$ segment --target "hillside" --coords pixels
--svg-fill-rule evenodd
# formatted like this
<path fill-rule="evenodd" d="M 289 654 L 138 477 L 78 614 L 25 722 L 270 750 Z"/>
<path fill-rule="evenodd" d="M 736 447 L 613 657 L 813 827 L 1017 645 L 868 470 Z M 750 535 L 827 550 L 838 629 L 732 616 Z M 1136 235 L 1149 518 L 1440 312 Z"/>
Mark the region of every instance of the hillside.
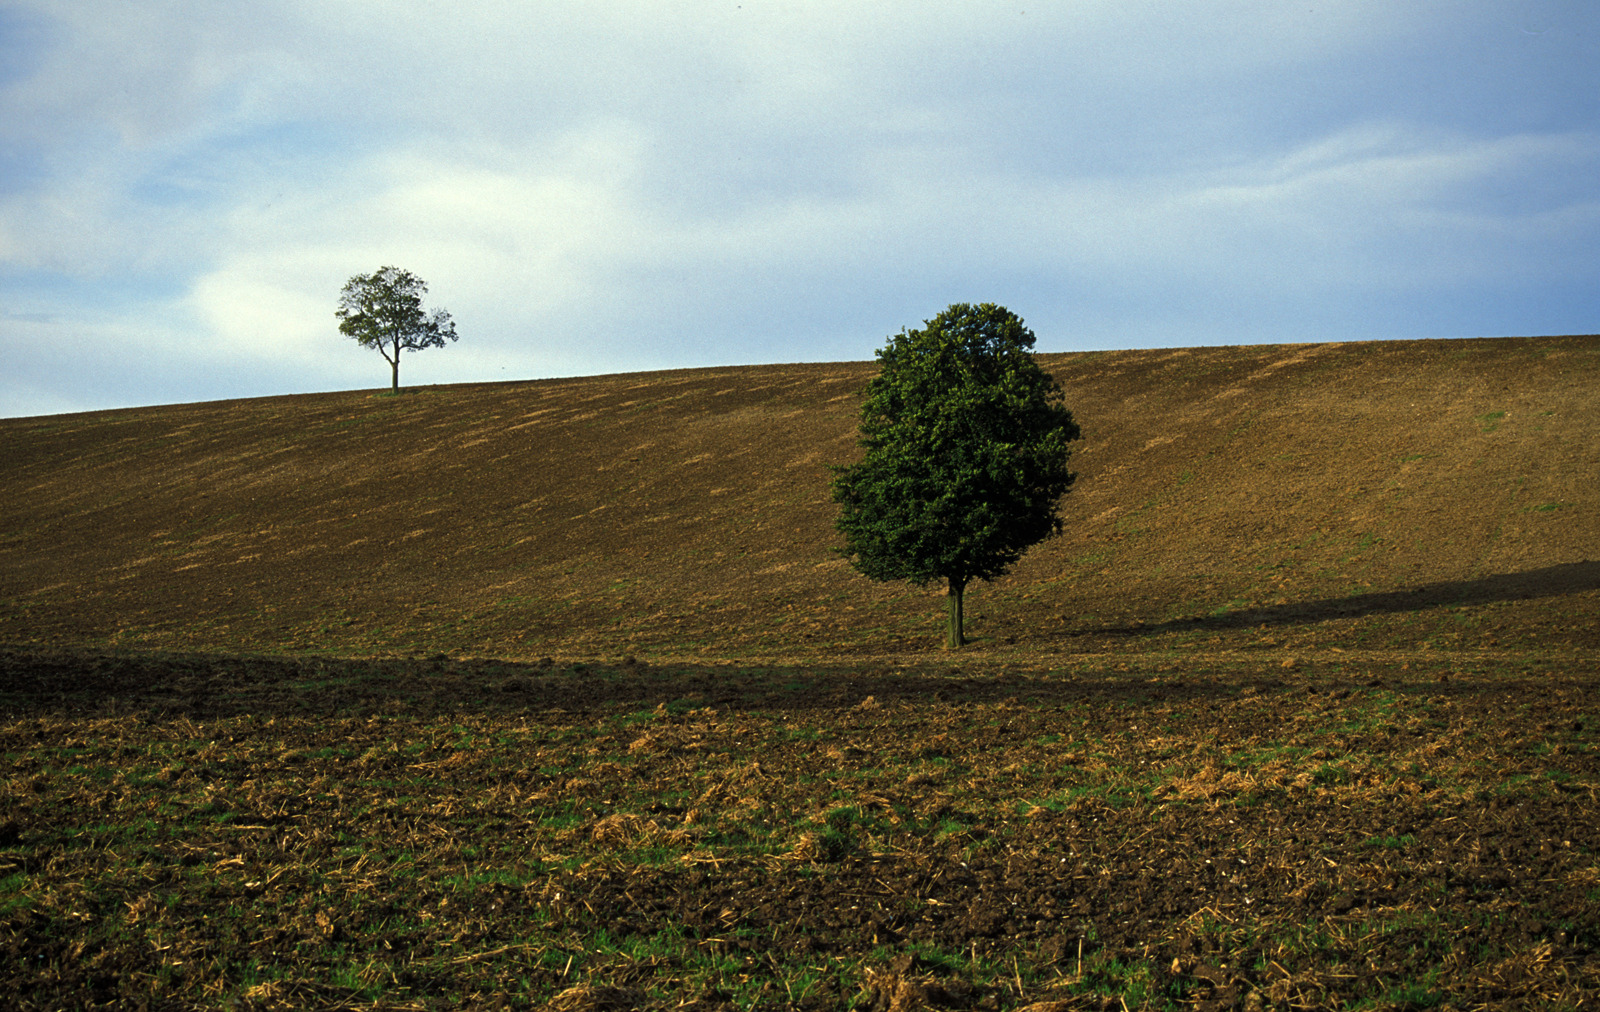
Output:
<path fill-rule="evenodd" d="M 854 459 L 855 411 L 873 363 L 726 368 L 417 389 L 394 398 L 361 391 L 0 420 L 0 642 L 219 650 L 614 657 L 816 658 L 938 653 L 943 589 L 872 584 L 835 557 L 828 466 Z M 1030 553 L 1010 578 L 973 588 L 967 610 L 973 657 L 1049 662 L 1087 653 L 1253 650 L 1293 657 L 1304 650 L 1592 651 L 1600 641 L 1600 336 L 1238 347 L 1045 355 L 1085 433 L 1073 460 L 1080 481 L 1065 503 L 1068 531 Z"/>

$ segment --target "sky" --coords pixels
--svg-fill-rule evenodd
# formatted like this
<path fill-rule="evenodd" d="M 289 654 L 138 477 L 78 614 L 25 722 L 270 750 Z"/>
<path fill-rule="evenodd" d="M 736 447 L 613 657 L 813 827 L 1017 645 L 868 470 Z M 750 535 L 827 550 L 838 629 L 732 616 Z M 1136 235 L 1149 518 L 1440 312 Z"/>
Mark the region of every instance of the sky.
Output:
<path fill-rule="evenodd" d="M 451 313 L 460 341 L 402 357 L 401 385 L 513 380 L 714 365 L 870 359 L 887 338 L 959 302 L 999 302 L 1025 319 L 1043 351 L 1600 332 L 1600 4 L 1589 0 L 1082 0 L 1047 2 L 492 0 L 446 4 L 401 0 L 0 0 L 0 417 L 389 385 L 389 365 L 339 332 L 333 310 L 346 280 L 394 264 L 428 282 L 427 306 Z"/>

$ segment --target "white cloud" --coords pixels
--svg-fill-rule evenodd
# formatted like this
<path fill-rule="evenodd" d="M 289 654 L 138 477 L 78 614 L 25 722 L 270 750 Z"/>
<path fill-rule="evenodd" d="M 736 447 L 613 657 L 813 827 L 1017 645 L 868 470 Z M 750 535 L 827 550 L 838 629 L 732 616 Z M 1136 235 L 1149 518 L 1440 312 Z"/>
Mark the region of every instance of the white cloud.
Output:
<path fill-rule="evenodd" d="M 312 286 L 320 277 L 305 278 L 306 273 L 280 261 L 242 261 L 200 278 L 187 298 L 210 340 L 226 347 L 229 354 L 244 359 L 292 362 L 314 358 L 323 350 L 330 330 L 328 300 L 311 295 Z"/>
<path fill-rule="evenodd" d="M 1120 179 L 1043 180 L 947 171 L 865 175 L 849 193 L 750 203 L 733 216 L 705 219 L 662 214 L 640 194 L 634 140 L 612 133 L 571 142 L 567 161 L 550 172 L 515 171 L 516 157 L 468 159 L 459 164 L 406 154 L 367 168 L 340 201 L 322 206 L 237 214 L 229 221 L 231 256 L 195 284 L 191 299 L 212 340 L 238 347 L 240 354 L 303 362 L 324 353 L 334 333 L 330 308 L 343 278 L 394 261 L 429 280 L 433 302 L 451 308 L 462 327 L 463 342 L 430 368 L 465 379 L 480 361 L 514 365 L 529 374 L 628 368 L 631 362 L 670 363 L 673 348 L 694 347 L 694 319 L 754 318 L 771 302 L 820 305 L 842 275 L 937 274 L 974 278 L 1035 270 L 1088 288 L 1225 293 L 1238 300 L 1269 300 L 1289 282 L 1295 303 L 1317 293 L 1345 294 L 1362 287 L 1392 289 L 1437 282 L 1492 283 L 1504 268 L 1504 248 L 1527 223 L 1488 213 L 1452 210 L 1458 190 L 1533 170 L 1559 152 L 1600 163 L 1600 149 L 1591 138 L 1528 138 L 1479 143 L 1437 138 L 1430 147 L 1393 125 L 1366 126 L 1227 171 Z M 1567 218 L 1568 243 L 1595 233 L 1593 202 L 1549 212 Z M 739 359 L 761 356 L 758 336 L 748 334 Z M 626 341 L 588 342 L 595 330 L 629 335 Z"/>

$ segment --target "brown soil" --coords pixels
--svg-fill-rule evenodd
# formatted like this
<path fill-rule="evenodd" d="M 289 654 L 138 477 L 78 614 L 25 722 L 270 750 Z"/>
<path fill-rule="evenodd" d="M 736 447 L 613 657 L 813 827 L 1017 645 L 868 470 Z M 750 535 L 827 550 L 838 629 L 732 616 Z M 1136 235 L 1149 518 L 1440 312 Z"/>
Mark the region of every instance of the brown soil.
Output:
<path fill-rule="evenodd" d="M 1347 668 L 1316 664 L 1293 671 L 1197 661 L 1176 672 L 827 668 L 605 667 L 462 660 L 372 661 L 0 652 L 0 747 L 14 764 L 0 795 L 0 866 L 37 884 L 0 911 L 0 962 L 31 1008 L 128 1007 L 481 1007 L 773 1009 L 1044 1008 L 1565 1008 L 1600 996 L 1600 751 L 1593 672 Z"/>
<path fill-rule="evenodd" d="M 834 555 L 828 466 L 853 459 L 855 412 L 872 364 L 719 369 L 415 390 L 396 398 L 351 392 L 0 421 L 0 641 L 218 649 L 449 652 L 504 656 L 813 657 L 939 650 L 940 589 L 871 584 Z M 1388 650 L 1513 650 L 1600 646 L 1599 336 L 1220 348 L 1043 356 L 1084 428 L 1066 533 L 1029 553 L 1011 577 L 975 588 L 967 615 L 979 652 L 1001 657 L 1203 648 L 1301 652 L 1323 643 Z"/>
<path fill-rule="evenodd" d="M 240 401 L 0 421 L 0 816 L 0 980 L 29 1007 L 716 1008 L 1259 1008 L 1574 1007 L 1600 999 L 1600 741 L 1596 740 L 1600 629 L 1600 336 L 1167 350 L 1046 356 L 1084 430 L 1066 531 L 968 599 L 969 651 L 941 651 L 940 590 L 872 584 L 835 556 L 827 465 L 853 460 L 855 412 L 872 364 L 755 367 Z"/>

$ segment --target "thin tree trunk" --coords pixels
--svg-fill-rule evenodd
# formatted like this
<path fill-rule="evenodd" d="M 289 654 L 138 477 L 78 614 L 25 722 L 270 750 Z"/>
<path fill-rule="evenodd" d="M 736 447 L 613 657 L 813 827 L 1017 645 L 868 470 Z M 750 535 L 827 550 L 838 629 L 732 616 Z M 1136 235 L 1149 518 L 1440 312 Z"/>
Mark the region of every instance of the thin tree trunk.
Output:
<path fill-rule="evenodd" d="M 394 354 L 391 360 L 392 370 L 392 393 L 397 394 L 399 389 L 398 384 L 398 380 L 400 353 L 400 348 L 397 340 L 394 349 Z"/>
<path fill-rule="evenodd" d="M 963 625 L 963 603 L 965 583 L 952 577 L 949 582 L 948 597 L 948 612 L 949 622 L 948 626 L 947 647 L 952 650 L 962 647 L 965 643 Z"/>

